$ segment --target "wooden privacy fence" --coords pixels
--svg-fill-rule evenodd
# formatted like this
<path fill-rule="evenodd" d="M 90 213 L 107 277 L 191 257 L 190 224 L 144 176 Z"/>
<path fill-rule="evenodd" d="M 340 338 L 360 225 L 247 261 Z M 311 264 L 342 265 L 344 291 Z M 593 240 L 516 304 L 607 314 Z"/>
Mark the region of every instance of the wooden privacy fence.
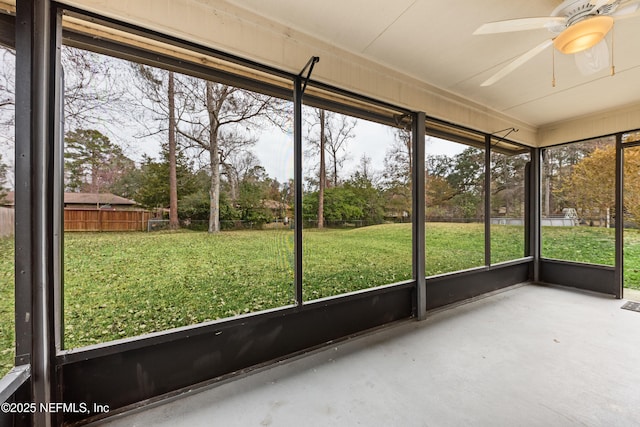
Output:
<path fill-rule="evenodd" d="M 10 236 L 14 234 L 15 220 L 15 214 L 14 209 L 10 208 L 0 207 L 0 237 Z"/>
<path fill-rule="evenodd" d="M 117 210 L 95 209 L 64 209 L 64 231 L 146 231 L 148 221 L 151 217 L 151 212 L 142 210 Z"/>

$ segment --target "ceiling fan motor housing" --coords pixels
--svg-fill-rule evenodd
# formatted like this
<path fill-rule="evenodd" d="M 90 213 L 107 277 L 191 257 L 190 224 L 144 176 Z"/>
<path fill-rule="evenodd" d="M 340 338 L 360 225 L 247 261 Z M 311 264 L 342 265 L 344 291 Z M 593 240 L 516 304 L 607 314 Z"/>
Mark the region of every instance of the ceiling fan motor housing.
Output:
<path fill-rule="evenodd" d="M 591 16 L 608 15 L 614 12 L 620 3 L 621 0 L 612 1 L 600 7 L 595 11 L 592 10 L 596 7 L 596 0 L 566 0 L 556 8 L 551 14 L 551 16 L 562 16 L 567 18 L 567 22 L 566 26 L 568 27 Z"/>

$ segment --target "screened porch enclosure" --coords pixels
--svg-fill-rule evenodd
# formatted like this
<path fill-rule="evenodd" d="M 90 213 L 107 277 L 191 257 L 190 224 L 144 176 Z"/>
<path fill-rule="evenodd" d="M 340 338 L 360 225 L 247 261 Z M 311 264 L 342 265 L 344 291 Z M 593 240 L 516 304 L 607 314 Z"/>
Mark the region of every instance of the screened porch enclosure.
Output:
<path fill-rule="evenodd" d="M 15 224 L 14 233 L 0 242 L 6 253 L 1 260 L 3 309 L 3 355 L 11 356 L 0 389 L 2 399 L 17 409 L 0 414 L 1 425 L 77 425 L 104 421 L 146 405 L 154 406 L 199 389 L 223 390 L 235 381 L 245 381 L 252 371 L 266 372 L 280 362 L 316 357 L 336 342 L 371 350 L 369 340 L 387 340 L 394 328 L 421 330 L 430 338 L 429 321 L 465 314 L 465 305 L 498 308 L 509 298 L 537 298 L 582 299 L 598 307 L 626 297 L 625 287 L 640 289 L 635 258 L 640 242 L 636 237 L 640 187 L 636 185 L 639 123 L 621 117 L 616 128 L 595 126 L 587 136 L 569 126 L 556 133 L 452 95 L 448 98 L 429 86 L 442 102 L 412 93 L 422 83 L 370 62 L 348 64 L 351 55 L 302 38 L 317 50 L 296 50 L 276 61 L 271 52 L 247 54 L 260 46 L 261 27 L 252 28 L 238 10 L 235 25 L 225 21 L 233 2 L 207 6 L 207 17 L 232 31 L 247 31 L 247 39 L 227 40 L 213 25 L 208 38 L 184 33 L 168 24 L 171 8 L 158 7 L 147 21 L 128 11 L 125 2 L 101 7 L 100 2 L 33 0 L 1 3 L 0 42 L 15 62 L 3 64 L 15 73 L 12 107 L 1 113 L 14 136 L 0 148 L 12 155 Z M 168 193 L 169 158 L 177 146 L 180 229 L 123 232 L 65 233 L 64 191 L 93 193 L 110 191 L 144 204 L 144 214 L 170 215 L 169 198 L 156 200 L 142 183 L 145 176 L 157 193 Z M 88 141 L 106 146 L 102 160 L 83 163 L 78 141 Z M 204 5 L 185 0 L 179 6 L 198 12 Z M 422 339 L 411 331 L 401 339 Z"/>

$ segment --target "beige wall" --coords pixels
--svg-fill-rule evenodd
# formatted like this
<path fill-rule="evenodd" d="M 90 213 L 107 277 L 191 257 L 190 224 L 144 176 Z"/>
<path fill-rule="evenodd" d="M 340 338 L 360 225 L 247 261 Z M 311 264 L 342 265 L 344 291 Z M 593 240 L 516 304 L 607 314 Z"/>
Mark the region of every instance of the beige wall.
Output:
<path fill-rule="evenodd" d="M 621 131 L 640 129 L 640 104 L 625 106 L 617 109 L 545 126 L 540 128 L 539 133 L 539 146 L 546 146 L 565 142 L 585 139 L 599 136 L 612 134 Z"/>

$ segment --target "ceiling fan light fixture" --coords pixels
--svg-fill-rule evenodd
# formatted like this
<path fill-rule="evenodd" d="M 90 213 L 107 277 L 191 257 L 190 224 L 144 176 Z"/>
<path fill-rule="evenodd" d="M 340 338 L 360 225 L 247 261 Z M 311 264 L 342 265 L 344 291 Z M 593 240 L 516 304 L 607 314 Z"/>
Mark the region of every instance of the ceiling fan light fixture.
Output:
<path fill-rule="evenodd" d="M 613 26 L 614 19 L 610 16 L 597 16 L 585 19 L 570 26 L 554 39 L 554 45 L 556 49 L 565 54 L 571 54 L 583 51 L 592 47 L 599 43 L 607 34 Z"/>

